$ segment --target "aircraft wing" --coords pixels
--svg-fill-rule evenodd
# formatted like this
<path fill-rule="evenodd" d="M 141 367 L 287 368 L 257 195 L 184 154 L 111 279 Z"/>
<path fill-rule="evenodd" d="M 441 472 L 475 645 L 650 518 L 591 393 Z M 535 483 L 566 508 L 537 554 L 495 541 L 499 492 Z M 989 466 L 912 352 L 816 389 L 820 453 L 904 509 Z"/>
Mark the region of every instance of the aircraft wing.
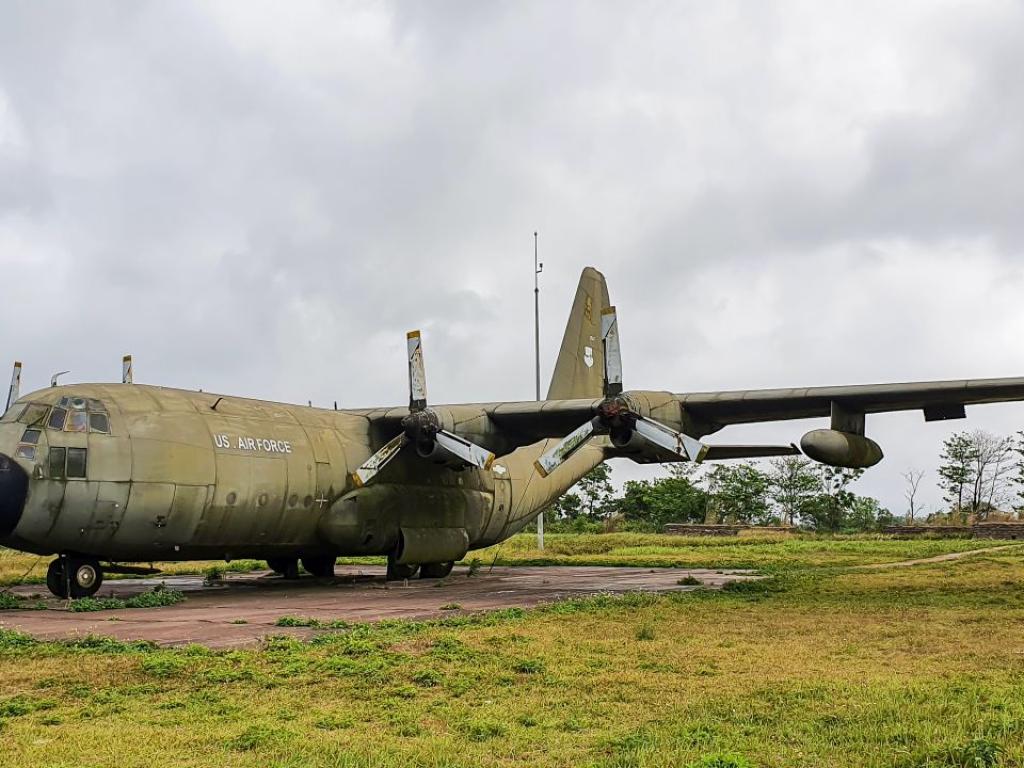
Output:
<path fill-rule="evenodd" d="M 1017 401 L 1024 400 L 1024 378 L 1003 378 L 931 382 L 715 392 L 679 394 L 675 396 L 685 411 L 695 420 L 715 429 L 728 425 L 829 416 L 833 403 L 850 412 L 873 413 L 913 410 L 922 410 L 927 421 L 964 417 L 963 407 L 967 405 Z"/>
<path fill-rule="evenodd" d="M 629 391 L 625 395 L 659 403 L 651 421 L 657 431 L 659 418 L 681 430 L 680 437 L 689 440 L 713 433 L 729 425 L 831 416 L 831 429 L 863 436 L 865 414 L 921 409 L 927 421 L 965 418 L 965 405 L 1018 401 L 1024 401 L 1024 378 L 1008 378 L 889 384 L 671 394 L 666 392 Z M 604 398 L 571 399 L 438 406 L 452 432 L 500 456 L 518 448 L 549 437 L 580 445 L 594 431 L 592 427 Z M 705 445 L 694 440 L 684 456 L 704 450 L 700 457 L 708 460 L 789 455 L 797 453 L 795 446 Z M 401 420 L 409 414 L 407 407 L 363 412 L 380 431 L 376 444 L 383 445 L 400 431 Z M 628 456 L 636 461 L 676 461 L 680 451 L 673 449 L 672 439 L 658 448 L 649 446 L 644 450 L 610 448 L 610 455 Z M 565 458 L 551 457 L 552 468 Z M 647 430 L 657 444 L 659 432 Z M 675 403 L 679 411 L 670 411 Z"/>

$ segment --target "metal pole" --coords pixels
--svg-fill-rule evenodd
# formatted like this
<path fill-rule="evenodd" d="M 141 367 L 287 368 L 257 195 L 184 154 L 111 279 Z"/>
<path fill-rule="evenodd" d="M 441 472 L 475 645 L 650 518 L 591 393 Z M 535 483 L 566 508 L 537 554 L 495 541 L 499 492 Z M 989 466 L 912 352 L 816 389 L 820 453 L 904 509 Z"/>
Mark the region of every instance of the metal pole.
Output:
<path fill-rule="evenodd" d="M 539 275 L 543 269 L 543 264 L 538 261 L 538 233 L 534 231 L 535 259 L 534 269 L 535 285 L 535 380 L 536 400 L 541 401 L 540 378 L 539 324 Z M 537 519 L 537 545 L 539 550 L 544 550 L 544 515 L 542 510 Z"/>

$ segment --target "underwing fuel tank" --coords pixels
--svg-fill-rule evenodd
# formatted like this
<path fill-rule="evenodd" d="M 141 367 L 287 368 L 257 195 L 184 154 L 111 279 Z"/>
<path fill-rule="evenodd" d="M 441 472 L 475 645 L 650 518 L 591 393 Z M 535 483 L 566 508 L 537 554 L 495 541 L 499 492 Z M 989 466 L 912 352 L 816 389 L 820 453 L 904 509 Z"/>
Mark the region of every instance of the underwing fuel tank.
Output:
<path fill-rule="evenodd" d="M 819 429 L 806 433 L 801 440 L 801 449 L 809 457 L 817 461 L 831 466 L 855 469 L 869 468 L 877 464 L 883 459 L 883 451 L 876 442 L 864 436 L 830 429 Z"/>

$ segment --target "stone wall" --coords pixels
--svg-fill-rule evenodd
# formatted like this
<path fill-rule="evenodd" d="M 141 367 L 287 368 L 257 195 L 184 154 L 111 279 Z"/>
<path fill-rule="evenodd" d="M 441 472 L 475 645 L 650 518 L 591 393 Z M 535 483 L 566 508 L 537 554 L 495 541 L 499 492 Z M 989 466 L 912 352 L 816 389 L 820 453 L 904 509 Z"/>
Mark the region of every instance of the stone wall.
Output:
<path fill-rule="evenodd" d="M 890 526 L 883 528 L 882 532 L 886 534 L 904 536 L 932 536 L 956 538 L 973 538 L 1019 540 L 1024 540 L 1024 522 L 987 522 L 966 526 Z"/>
<path fill-rule="evenodd" d="M 926 536 L 952 538 L 971 538 L 974 533 L 974 526 L 953 526 L 897 525 L 884 527 L 881 532 L 888 535 L 911 536 Z"/>
<path fill-rule="evenodd" d="M 1024 522 L 988 522 L 976 524 L 974 527 L 974 538 L 1018 540 L 1024 540 Z"/>

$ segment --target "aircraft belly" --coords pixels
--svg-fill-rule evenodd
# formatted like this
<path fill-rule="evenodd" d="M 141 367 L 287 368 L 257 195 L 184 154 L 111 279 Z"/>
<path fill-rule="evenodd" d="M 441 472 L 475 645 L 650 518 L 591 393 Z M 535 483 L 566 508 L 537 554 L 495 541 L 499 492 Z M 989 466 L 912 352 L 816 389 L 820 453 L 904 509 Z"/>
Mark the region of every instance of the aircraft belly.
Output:
<path fill-rule="evenodd" d="M 417 529 L 418 536 L 425 530 L 435 530 L 440 532 L 463 531 L 468 539 L 475 538 L 487 511 L 493 507 L 494 493 L 466 487 L 393 484 L 381 483 L 354 490 L 339 499 L 321 519 L 319 529 L 322 536 L 342 554 L 383 554 L 394 550 L 399 544 L 402 529 Z"/>

